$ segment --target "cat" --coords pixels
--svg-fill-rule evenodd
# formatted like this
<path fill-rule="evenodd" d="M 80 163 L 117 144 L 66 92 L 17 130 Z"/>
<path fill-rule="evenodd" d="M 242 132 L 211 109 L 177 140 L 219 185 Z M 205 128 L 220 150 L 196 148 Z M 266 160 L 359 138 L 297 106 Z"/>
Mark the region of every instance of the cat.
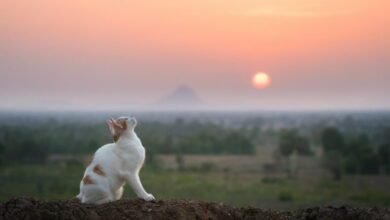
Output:
<path fill-rule="evenodd" d="M 80 183 L 80 192 L 76 197 L 81 203 L 96 204 L 101 204 L 113 201 L 118 200 L 123 196 L 124 186 L 127 182 L 131 186 L 138 197 L 148 201 L 155 200 L 154 196 L 146 192 L 142 185 L 139 176 L 139 172 L 143 165 L 145 157 L 145 149 L 134 130 L 137 124 L 137 120 L 133 117 L 120 117 L 116 119 L 111 119 L 107 121 L 108 126 L 114 140 L 114 143 L 107 144 L 99 148 L 95 153 L 91 162 L 86 169 L 83 177 Z"/>

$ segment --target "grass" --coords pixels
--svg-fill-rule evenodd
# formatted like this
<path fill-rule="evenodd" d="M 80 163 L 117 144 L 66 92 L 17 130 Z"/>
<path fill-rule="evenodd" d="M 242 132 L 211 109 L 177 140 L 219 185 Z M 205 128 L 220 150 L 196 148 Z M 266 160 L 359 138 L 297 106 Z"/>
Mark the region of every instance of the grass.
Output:
<path fill-rule="evenodd" d="M 359 188 L 351 187 L 352 182 L 348 180 L 337 182 L 327 180 L 317 183 L 306 183 L 295 180 L 280 179 L 276 180 L 264 179 L 255 175 L 253 178 L 242 178 L 237 174 L 227 172 L 223 173 L 192 171 L 159 171 L 146 168 L 141 171 L 141 178 L 145 188 L 159 199 L 189 199 L 220 202 L 237 206 L 252 206 L 264 208 L 274 208 L 287 209 L 317 205 L 348 203 L 352 205 L 369 205 L 386 206 L 390 205 L 390 192 L 372 187 L 365 187 Z M 84 167 L 78 163 L 65 165 L 54 164 L 46 165 L 16 165 L 0 167 L 0 202 L 16 196 L 28 196 L 47 199 L 68 199 L 78 194 L 80 180 L 84 171 Z M 126 186 L 125 197 L 135 197 L 131 189 Z"/>

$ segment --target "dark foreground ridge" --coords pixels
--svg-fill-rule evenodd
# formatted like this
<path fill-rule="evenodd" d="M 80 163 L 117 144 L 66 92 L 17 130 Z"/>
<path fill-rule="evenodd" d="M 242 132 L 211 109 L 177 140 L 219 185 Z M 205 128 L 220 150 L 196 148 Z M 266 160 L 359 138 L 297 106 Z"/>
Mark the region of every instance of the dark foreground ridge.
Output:
<path fill-rule="evenodd" d="M 47 201 L 28 198 L 16 198 L 0 204 L 0 219 L 29 219 L 33 220 L 46 219 L 88 219 L 92 220 L 107 219 L 200 219 L 221 219 L 225 220 L 234 219 L 311 219 L 333 219 L 354 220 L 385 219 L 390 220 L 390 208 L 355 208 L 347 206 L 334 207 L 332 206 L 307 208 L 293 211 L 284 211 L 280 212 L 253 208 L 236 208 L 222 204 L 198 201 L 178 200 L 173 200 L 150 202 L 146 202 L 142 200 L 130 200 L 126 199 L 97 206 L 93 205 L 84 205 L 74 201 Z"/>

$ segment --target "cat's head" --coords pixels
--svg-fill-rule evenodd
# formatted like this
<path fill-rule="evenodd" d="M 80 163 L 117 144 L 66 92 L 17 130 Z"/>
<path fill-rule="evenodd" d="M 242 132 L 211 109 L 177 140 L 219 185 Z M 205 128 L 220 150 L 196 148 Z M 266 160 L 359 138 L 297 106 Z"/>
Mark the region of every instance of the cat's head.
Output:
<path fill-rule="evenodd" d="M 114 119 L 112 118 L 107 121 L 107 123 L 112 135 L 115 142 L 119 139 L 121 135 L 131 132 L 133 132 L 137 124 L 137 121 L 134 116 L 130 116 L 132 117 L 120 117 L 116 119 Z"/>

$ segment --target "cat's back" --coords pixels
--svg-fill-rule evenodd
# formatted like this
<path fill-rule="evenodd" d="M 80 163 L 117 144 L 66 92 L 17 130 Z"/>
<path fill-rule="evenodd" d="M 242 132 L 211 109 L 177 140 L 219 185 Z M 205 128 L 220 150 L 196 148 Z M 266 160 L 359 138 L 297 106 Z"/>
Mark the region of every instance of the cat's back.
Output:
<path fill-rule="evenodd" d="M 94 162 L 109 162 L 114 160 L 115 161 L 117 156 L 114 151 L 115 147 L 115 143 L 111 143 L 104 145 L 97 150 L 94 155 Z"/>

